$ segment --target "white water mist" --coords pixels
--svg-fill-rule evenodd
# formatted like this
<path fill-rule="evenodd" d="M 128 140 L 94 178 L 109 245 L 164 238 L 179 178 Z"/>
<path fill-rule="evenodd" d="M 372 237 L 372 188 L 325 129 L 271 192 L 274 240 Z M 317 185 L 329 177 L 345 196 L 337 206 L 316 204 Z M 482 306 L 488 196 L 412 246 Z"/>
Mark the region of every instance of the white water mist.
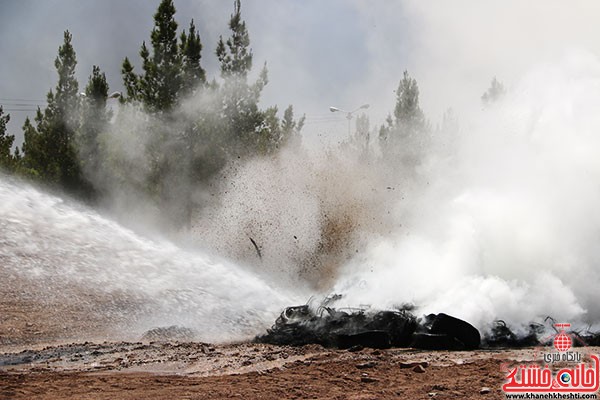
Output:
<path fill-rule="evenodd" d="M 144 238 L 88 209 L 0 176 L 0 222 L 1 270 L 4 276 L 19 276 L 17 280 L 4 280 L 0 286 L 24 282 L 40 282 L 39 291 L 22 295 L 43 305 L 46 297 L 62 296 L 60 300 L 76 308 L 83 302 L 91 303 L 95 319 L 106 319 L 109 337 L 132 340 L 139 339 L 145 330 L 161 326 L 178 325 L 193 329 L 197 334 L 197 339 L 218 342 L 247 339 L 269 327 L 283 307 L 300 301 L 289 287 L 285 290 L 275 288 L 236 265 L 198 252 L 186 251 L 169 242 Z M 80 332 L 80 340 L 93 339 L 96 331 Z M 119 326 L 109 326 L 114 319 L 112 313 L 119 313 Z M 20 288 L 12 288 L 18 293 Z"/>

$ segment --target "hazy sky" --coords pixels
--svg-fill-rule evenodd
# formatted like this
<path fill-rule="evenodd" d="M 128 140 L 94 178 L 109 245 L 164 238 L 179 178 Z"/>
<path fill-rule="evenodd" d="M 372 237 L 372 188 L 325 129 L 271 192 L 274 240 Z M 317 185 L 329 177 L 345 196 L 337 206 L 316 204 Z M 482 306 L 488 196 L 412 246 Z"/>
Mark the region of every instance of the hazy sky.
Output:
<path fill-rule="evenodd" d="M 263 105 L 278 104 L 281 110 L 290 104 L 308 117 L 307 132 L 346 132 L 345 120 L 330 121 L 329 105 L 350 109 L 365 103 L 372 104 L 368 111 L 372 124 L 379 124 L 394 107 L 396 89 L 403 70 L 407 69 L 420 82 L 422 107 L 435 125 L 449 106 L 461 110 L 468 104 L 476 104 L 494 75 L 509 87 L 536 64 L 556 62 L 571 51 L 586 51 L 600 56 L 600 4 L 596 1 L 484 1 L 301 0 L 243 0 L 242 13 L 249 29 L 256 68 L 267 62 L 270 82 L 263 94 Z M 106 73 L 112 90 L 121 90 L 120 66 L 124 56 L 130 56 L 139 71 L 138 51 L 143 40 L 148 40 L 158 0 L 0 0 L 0 103 L 8 110 L 29 107 L 10 105 L 23 103 L 19 99 L 43 101 L 48 90 L 56 85 L 57 78 L 53 63 L 65 29 L 73 32 L 73 42 L 78 58 L 78 78 L 82 89 L 95 63 Z M 193 17 L 199 29 L 203 46 L 203 64 L 210 78 L 219 76 L 214 51 L 219 35 L 228 35 L 227 23 L 233 8 L 233 1 L 213 0 L 175 0 L 180 28 L 186 28 Z M 13 119 L 9 126 L 10 132 L 21 136 L 21 124 L 27 112 L 9 111 Z"/>

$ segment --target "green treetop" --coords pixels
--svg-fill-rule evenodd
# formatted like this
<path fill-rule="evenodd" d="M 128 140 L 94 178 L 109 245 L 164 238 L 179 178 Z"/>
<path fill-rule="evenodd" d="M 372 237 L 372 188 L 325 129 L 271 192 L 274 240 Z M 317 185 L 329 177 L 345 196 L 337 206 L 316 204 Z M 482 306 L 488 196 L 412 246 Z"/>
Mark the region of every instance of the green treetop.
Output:
<path fill-rule="evenodd" d="M 3 169 L 11 171 L 15 168 L 15 157 L 11 153 L 12 146 L 15 138 L 14 135 L 9 135 L 6 133 L 7 125 L 10 119 L 10 115 L 8 114 L 4 115 L 4 112 L 2 106 L 0 106 L 0 169 Z"/>
<path fill-rule="evenodd" d="M 99 66 L 93 66 L 92 71 L 85 89 L 85 95 L 82 106 L 81 117 L 81 122 L 78 133 L 77 140 L 77 147 L 82 169 L 87 173 L 95 174 L 101 166 L 101 153 L 99 143 L 99 136 L 105 128 L 109 118 L 109 113 L 106 108 L 109 87 L 106 78 L 105 74 L 101 72 Z M 91 195 L 91 185 L 88 185 L 89 192 L 88 195 Z"/>
<path fill-rule="evenodd" d="M 405 70 L 396 92 L 396 104 L 393 115 L 388 117 L 386 121 L 386 125 L 382 126 L 379 132 L 382 152 L 385 157 L 398 157 L 405 165 L 413 167 L 418 165 L 425 153 L 425 149 L 428 144 L 428 135 L 429 127 L 419 104 L 419 88 L 416 80 L 409 75 Z"/>
<path fill-rule="evenodd" d="M 193 20 L 190 23 L 189 31 L 188 35 L 184 30 L 180 37 L 180 50 L 182 57 L 182 88 L 185 94 L 191 93 L 201 85 L 206 84 L 206 74 L 200 63 L 202 46 L 201 41 Z"/>
<path fill-rule="evenodd" d="M 231 36 L 224 42 L 221 36 L 216 49 L 216 54 L 221 64 L 221 75 L 225 78 L 231 75 L 246 76 L 251 69 L 253 56 L 252 51 L 249 47 L 250 45 L 250 40 L 246 25 L 241 16 L 241 4 L 240 0 L 236 0 L 234 4 L 234 13 L 230 16 L 229 27 L 231 31 Z"/>
<path fill-rule="evenodd" d="M 27 118 L 24 127 L 25 140 L 23 146 L 23 167 L 33 175 L 37 176 L 47 183 L 56 184 L 71 192 L 76 192 L 80 186 L 81 181 L 80 171 L 73 139 L 78 125 L 78 107 L 79 109 L 78 83 L 75 77 L 76 55 L 71 43 L 72 37 L 69 31 L 65 31 L 63 45 L 59 47 L 58 55 L 55 62 L 58 75 L 58 83 L 54 93 L 51 89 L 47 96 L 47 106 L 43 112 L 38 108 L 35 120 L 35 128 Z"/>
<path fill-rule="evenodd" d="M 140 76 L 134 72 L 134 68 L 129 59 L 125 59 L 122 66 L 122 73 L 127 95 L 127 100 L 141 101 L 149 111 L 156 113 L 172 112 L 182 96 L 192 93 L 199 85 L 203 85 L 206 80 L 205 73 L 200 64 L 202 46 L 199 35 L 193 22 L 190 23 L 189 33 L 183 32 L 178 39 L 177 32 L 178 25 L 174 17 L 176 10 L 172 0 L 162 0 L 154 16 L 154 27 L 150 36 L 150 49 L 144 41 L 140 51 L 143 72 Z"/>
<path fill-rule="evenodd" d="M 404 71 L 402 80 L 400 82 L 397 91 L 397 100 L 394 113 L 396 124 L 407 129 L 421 129 L 425 124 L 425 120 L 424 115 L 419 105 L 419 90 L 418 85 L 415 79 L 410 77 L 407 71 Z"/>

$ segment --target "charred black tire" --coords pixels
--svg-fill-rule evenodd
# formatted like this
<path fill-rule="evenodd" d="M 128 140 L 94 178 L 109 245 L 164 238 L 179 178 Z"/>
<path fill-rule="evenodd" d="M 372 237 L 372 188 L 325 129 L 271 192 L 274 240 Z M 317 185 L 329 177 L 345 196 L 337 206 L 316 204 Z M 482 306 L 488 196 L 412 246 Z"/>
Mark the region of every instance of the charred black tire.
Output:
<path fill-rule="evenodd" d="M 444 334 L 454 338 L 463 343 L 465 349 L 470 350 L 479 348 L 481 343 L 481 337 L 479 331 L 472 325 L 465 321 L 442 313 L 436 315 L 431 326 L 430 333 L 433 334 Z"/>

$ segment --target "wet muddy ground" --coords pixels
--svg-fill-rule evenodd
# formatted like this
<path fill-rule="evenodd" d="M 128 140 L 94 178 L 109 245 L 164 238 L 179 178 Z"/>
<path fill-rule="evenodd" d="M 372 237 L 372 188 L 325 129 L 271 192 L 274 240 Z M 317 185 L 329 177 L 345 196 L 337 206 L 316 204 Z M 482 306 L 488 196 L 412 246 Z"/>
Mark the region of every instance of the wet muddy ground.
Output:
<path fill-rule="evenodd" d="M 316 345 L 293 347 L 248 343 L 238 343 L 217 345 L 190 341 L 164 342 L 147 340 L 138 342 L 118 341 L 118 334 L 105 328 L 124 321 L 100 319 L 95 311 L 100 303 L 121 309 L 120 305 L 89 292 L 79 296 L 76 301 L 65 291 L 55 291 L 53 297 L 45 296 L 42 301 L 35 294 L 47 289 L 40 283 L 18 281 L 14 275 L 4 274 L 4 284 L 0 284 L 0 399 L 323 399 L 504 399 L 501 389 L 508 367 L 541 359 L 540 349 L 455 352 L 442 351 L 430 352 L 407 349 L 376 350 L 372 349 L 332 350 Z M 586 352 L 600 353 L 600 348 L 585 348 Z"/>
<path fill-rule="evenodd" d="M 0 356 L 0 396 L 11 398 L 217 398 L 392 398 L 408 396 L 414 398 L 440 396 L 451 398 L 479 398 L 482 387 L 490 387 L 497 395 L 502 380 L 501 363 L 511 356 L 510 352 L 427 353 L 404 350 L 329 351 L 318 346 L 307 346 L 296 348 L 249 344 L 215 346 L 199 343 L 107 343 L 101 344 L 85 343 L 57 346 L 35 351 L 25 351 Z"/>
<path fill-rule="evenodd" d="M 202 343 L 88 343 L 48 346 L 42 349 L 0 354 L 0 398 L 81 399 L 130 399 L 151 398 L 214 399 L 218 398 L 271 399 L 371 399 L 416 398 L 494 399 L 504 398 L 501 389 L 507 366 L 540 359 L 537 349 L 458 352 L 428 352 L 405 349 L 374 350 L 366 348 L 354 351 L 325 349 L 320 346 L 287 347 L 247 343 L 223 345 L 213 345 Z"/>

